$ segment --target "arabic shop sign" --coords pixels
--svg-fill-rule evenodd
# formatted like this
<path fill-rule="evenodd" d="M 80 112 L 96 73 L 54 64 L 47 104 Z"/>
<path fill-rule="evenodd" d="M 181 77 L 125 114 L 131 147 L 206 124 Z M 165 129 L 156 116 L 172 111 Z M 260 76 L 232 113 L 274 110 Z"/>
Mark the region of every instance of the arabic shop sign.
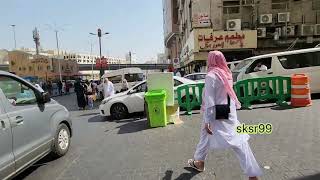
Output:
<path fill-rule="evenodd" d="M 214 31 L 211 29 L 200 29 L 196 31 L 195 42 L 196 42 L 195 46 L 197 50 L 202 51 L 214 50 L 223 49 L 234 49 L 257 48 L 257 34 L 256 30 L 240 31 Z"/>

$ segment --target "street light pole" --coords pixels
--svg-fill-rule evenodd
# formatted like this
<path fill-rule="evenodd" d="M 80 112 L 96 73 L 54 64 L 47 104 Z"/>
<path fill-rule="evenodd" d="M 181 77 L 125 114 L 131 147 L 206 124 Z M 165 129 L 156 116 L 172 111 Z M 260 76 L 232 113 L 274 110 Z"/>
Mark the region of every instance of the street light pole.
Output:
<path fill-rule="evenodd" d="M 59 43 L 58 34 L 58 30 L 55 30 L 56 39 L 57 53 L 57 57 L 59 69 L 59 77 L 61 83 L 62 81 L 61 66 L 61 63 L 59 57 Z"/>
<path fill-rule="evenodd" d="M 14 47 L 16 50 L 16 37 L 15 28 L 16 24 L 15 26 L 14 24 L 10 26 L 12 26 L 14 40 Z"/>
<path fill-rule="evenodd" d="M 91 60 L 92 65 L 91 63 L 92 67 L 91 66 L 92 69 L 92 80 L 94 80 L 93 66 L 94 59 Z M 92 58 L 92 53 L 93 45 L 91 41 L 90 45 L 91 49 L 90 47 L 90 58 Z"/>
<path fill-rule="evenodd" d="M 102 59 L 102 54 L 101 41 L 101 37 L 104 35 L 110 34 L 107 32 L 102 34 L 102 32 L 100 28 L 98 28 L 97 33 L 98 34 L 90 33 L 92 35 L 97 35 L 99 40 L 99 50 L 100 54 L 99 52 L 100 58 L 100 63 Z M 104 72 L 102 65 L 100 68 L 100 77 L 103 76 Z"/>

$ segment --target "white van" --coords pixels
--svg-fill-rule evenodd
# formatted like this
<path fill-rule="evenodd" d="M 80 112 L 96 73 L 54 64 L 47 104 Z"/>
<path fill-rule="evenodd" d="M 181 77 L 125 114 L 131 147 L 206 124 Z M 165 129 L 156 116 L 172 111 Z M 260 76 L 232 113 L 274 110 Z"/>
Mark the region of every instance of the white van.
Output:
<path fill-rule="evenodd" d="M 107 78 L 114 84 L 114 88 L 116 93 L 120 92 L 122 88 L 122 83 L 124 79 L 126 79 L 128 83 L 129 88 L 133 87 L 136 84 L 141 81 L 143 81 L 143 71 L 139 68 L 122 68 L 124 69 L 115 70 L 107 73 L 102 76 L 102 78 Z"/>
<path fill-rule="evenodd" d="M 252 57 L 244 60 L 240 63 L 232 70 L 233 76 L 234 81 L 237 81 L 247 79 L 264 77 L 273 76 L 285 76 L 289 77 L 294 74 L 302 73 L 308 75 L 310 78 L 311 93 L 320 93 L 320 48 L 309 48 L 311 49 L 306 49 L 290 51 L 281 52 Z M 265 68 L 258 68 L 262 65 Z"/>
<path fill-rule="evenodd" d="M 227 64 L 230 70 L 233 70 L 241 61 L 242 63 L 241 59 L 240 61 L 236 61 L 228 62 Z"/>

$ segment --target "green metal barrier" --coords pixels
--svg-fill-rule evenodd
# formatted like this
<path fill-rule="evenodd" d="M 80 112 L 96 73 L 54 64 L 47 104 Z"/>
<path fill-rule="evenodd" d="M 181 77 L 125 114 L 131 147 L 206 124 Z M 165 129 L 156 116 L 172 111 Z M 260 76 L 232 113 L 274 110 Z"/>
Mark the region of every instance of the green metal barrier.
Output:
<path fill-rule="evenodd" d="M 176 91 L 176 97 L 175 99 L 177 100 L 180 107 L 185 109 L 190 116 L 192 114 L 192 110 L 196 107 L 200 107 L 202 103 L 202 92 L 204 87 L 204 83 L 198 83 L 196 84 L 188 84 L 178 87 Z"/>
<path fill-rule="evenodd" d="M 276 103 L 281 106 L 285 105 L 289 105 L 286 103 L 286 99 L 291 97 L 291 78 L 289 77 L 285 77 L 275 76 L 277 77 L 273 77 L 257 78 L 244 80 L 237 82 L 234 86 L 235 91 L 239 100 L 241 103 L 243 108 L 251 109 L 251 103 L 254 101 L 263 101 L 277 99 Z"/>

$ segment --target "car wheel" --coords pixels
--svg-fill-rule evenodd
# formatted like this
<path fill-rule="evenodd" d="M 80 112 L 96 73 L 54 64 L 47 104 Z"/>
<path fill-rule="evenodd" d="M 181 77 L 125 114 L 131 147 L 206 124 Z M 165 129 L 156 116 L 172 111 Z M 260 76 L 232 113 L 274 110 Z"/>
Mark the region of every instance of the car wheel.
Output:
<path fill-rule="evenodd" d="M 52 150 L 52 154 L 56 157 L 60 157 L 64 155 L 68 152 L 70 146 L 71 140 L 70 135 L 70 131 L 66 124 L 60 124 L 58 127 L 55 137 Z"/>
<path fill-rule="evenodd" d="M 127 107 L 123 104 L 119 103 L 115 104 L 114 104 L 111 109 L 111 115 L 114 119 L 118 120 L 125 119 L 128 115 L 128 111 Z"/>

